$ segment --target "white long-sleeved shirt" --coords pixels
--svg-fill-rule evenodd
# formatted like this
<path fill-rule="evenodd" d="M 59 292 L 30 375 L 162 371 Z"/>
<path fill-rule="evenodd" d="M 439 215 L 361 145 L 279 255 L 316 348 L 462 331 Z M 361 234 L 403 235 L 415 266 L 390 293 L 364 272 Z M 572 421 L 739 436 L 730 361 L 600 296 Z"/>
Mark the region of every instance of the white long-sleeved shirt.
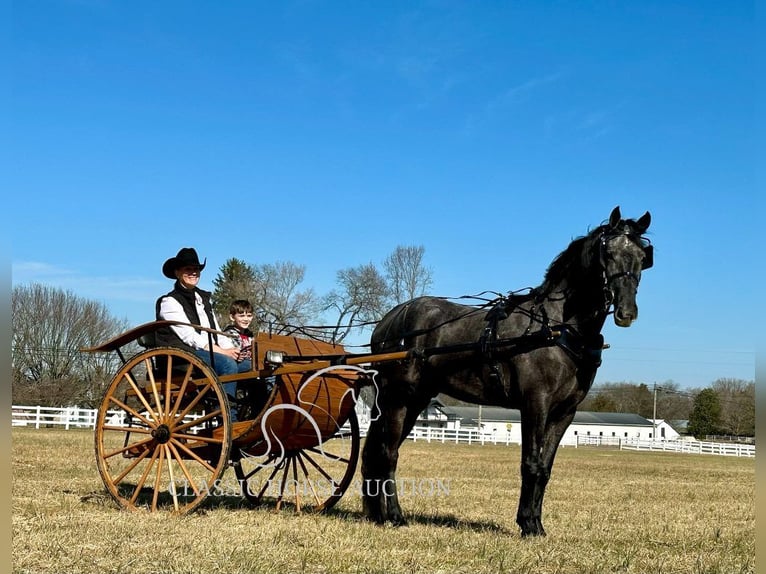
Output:
<path fill-rule="evenodd" d="M 173 325 L 172 328 L 183 342 L 193 348 L 207 350 L 209 342 L 209 334 L 205 332 L 197 332 L 192 326 L 178 325 Z M 159 317 L 164 320 L 176 321 L 188 323 L 190 321 L 181 305 L 174 297 L 166 296 L 161 299 Z M 210 324 L 201 296 L 195 291 L 195 305 L 201 326 L 221 331 L 214 315 L 214 325 Z M 234 346 L 230 338 L 226 336 L 219 335 L 217 345 L 222 348 L 230 348 Z"/>

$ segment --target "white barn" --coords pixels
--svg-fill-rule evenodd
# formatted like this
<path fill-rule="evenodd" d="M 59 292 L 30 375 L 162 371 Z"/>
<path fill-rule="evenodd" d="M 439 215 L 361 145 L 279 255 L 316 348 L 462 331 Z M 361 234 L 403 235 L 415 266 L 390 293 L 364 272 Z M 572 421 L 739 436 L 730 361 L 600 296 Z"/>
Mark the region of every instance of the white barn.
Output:
<path fill-rule="evenodd" d="M 484 437 L 490 440 L 521 443 L 521 419 L 519 410 L 496 407 L 481 407 L 474 405 L 447 406 L 438 399 L 434 399 L 418 418 L 415 426 L 450 429 L 481 429 Z M 671 440 L 677 438 L 678 434 L 669 424 L 662 420 L 654 422 L 636 414 L 578 411 L 571 425 L 566 431 L 562 440 L 562 444 L 575 444 L 579 437 L 588 437 L 606 442 L 617 441 L 617 439 L 652 439 L 656 434 L 657 440 Z"/>

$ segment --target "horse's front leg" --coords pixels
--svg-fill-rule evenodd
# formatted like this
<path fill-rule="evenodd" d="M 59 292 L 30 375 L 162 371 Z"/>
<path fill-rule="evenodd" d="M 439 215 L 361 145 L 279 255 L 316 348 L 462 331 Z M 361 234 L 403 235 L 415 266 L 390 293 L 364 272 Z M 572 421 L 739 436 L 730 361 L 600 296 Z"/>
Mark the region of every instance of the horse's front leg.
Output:
<path fill-rule="evenodd" d="M 541 506 L 542 494 L 539 489 L 544 489 L 548 479 L 547 470 L 542 458 L 542 449 L 545 427 L 544 417 L 537 413 L 522 414 L 522 436 L 521 487 L 516 521 L 520 528 L 522 537 L 531 536 L 546 536 L 541 519 Z"/>
<path fill-rule="evenodd" d="M 532 498 L 532 510 L 531 514 L 536 517 L 536 521 L 538 525 L 540 535 L 546 535 L 541 521 L 543 501 L 547 485 L 551 475 L 553 464 L 557 450 L 563 435 L 574 417 L 574 411 L 557 420 L 548 420 L 546 426 L 543 437 L 542 447 L 540 451 L 540 463 L 542 470 L 537 473 L 537 481 Z"/>

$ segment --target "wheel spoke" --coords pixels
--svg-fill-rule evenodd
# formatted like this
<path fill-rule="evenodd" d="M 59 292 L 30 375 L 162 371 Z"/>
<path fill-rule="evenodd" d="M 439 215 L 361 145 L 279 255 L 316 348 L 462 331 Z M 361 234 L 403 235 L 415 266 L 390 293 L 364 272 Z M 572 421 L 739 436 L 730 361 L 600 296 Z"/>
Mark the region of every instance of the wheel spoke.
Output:
<path fill-rule="evenodd" d="M 114 479 L 114 482 L 117 483 L 121 482 L 134 468 L 148 456 L 151 451 L 148 449 L 146 449 L 133 461 L 131 463 L 119 476 Z"/>
<path fill-rule="evenodd" d="M 279 468 L 275 468 L 272 472 L 268 479 L 264 482 L 258 494 L 253 498 L 256 502 L 261 500 L 267 489 L 277 472 Z M 250 493 L 250 487 L 249 483 L 245 480 L 243 480 L 243 488 L 247 488 Z"/>
<path fill-rule="evenodd" d="M 275 459 L 275 456 L 270 456 L 266 462 L 262 464 L 257 464 L 251 472 L 247 473 L 243 473 L 242 479 L 248 480 L 252 477 L 257 473 L 264 469 L 269 467 L 269 463 Z M 270 478 L 272 478 L 276 472 L 276 469 Z"/>
<path fill-rule="evenodd" d="M 185 452 L 195 460 L 201 464 L 207 469 L 211 472 L 215 472 L 215 468 L 211 466 L 208 462 L 204 460 L 195 453 L 185 445 L 174 438 L 171 438 L 171 442 L 172 442 L 179 448 Z"/>
<path fill-rule="evenodd" d="M 298 485 L 297 467 L 296 456 L 292 462 L 293 473 L 293 477 L 295 492 L 295 499 L 296 511 L 300 512 L 301 508 L 300 503 L 300 489 Z"/>
<path fill-rule="evenodd" d="M 113 426 L 109 425 L 105 425 L 101 427 L 102 430 L 115 431 L 126 433 L 146 434 L 150 434 L 153 430 L 151 428 L 131 427 Z"/>
<path fill-rule="evenodd" d="M 196 406 L 208 391 L 212 388 L 214 383 L 208 382 L 198 393 L 192 401 L 186 407 L 182 412 L 174 417 L 182 420 Z"/>
<path fill-rule="evenodd" d="M 107 459 L 119 454 L 121 454 L 133 449 L 137 448 L 149 443 L 154 440 L 151 436 L 150 438 L 143 439 L 137 442 L 128 445 L 103 455 L 103 458 Z"/>
<path fill-rule="evenodd" d="M 166 422 L 163 416 L 163 407 L 161 403 L 157 387 L 157 384 L 155 380 L 153 370 L 150 359 L 147 357 L 144 361 L 151 387 L 157 408 L 157 417 L 161 424 Z"/>
<path fill-rule="evenodd" d="M 173 432 L 173 437 L 179 439 L 184 439 L 190 441 L 198 441 L 210 444 L 223 444 L 223 439 L 211 437 L 208 437 L 200 435 L 179 433 Z"/>
<path fill-rule="evenodd" d="M 143 390 L 139 388 L 127 370 L 123 375 L 130 385 L 138 398 L 142 403 L 148 412 L 152 414 L 152 416 L 156 416 L 156 415 L 144 396 Z"/>
<path fill-rule="evenodd" d="M 169 416 L 170 420 L 174 418 L 180 406 L 187 387 L 190 380 L 193 369 L 193 365 L 189 363 L 180 388 L 174 404 Z M 168 359 L 168 381 L 171 381 L 172 355 Z"/>
<path fill-rule="evenodd" d="M 219 409 L 206 414 L 203 416 L 182 424 L 178 426 L 173 427 L 173 432 L 179 432 L 187 429 L 219 416 L 222 414 L 222 410 Z"/>
<path fill-rule="evenodd" d="M 156 461 L 159 449 L 154 448 L 152 455 L 150 460 L 146 466 L 142 475 L 137 483 L 133 494 L 130 501 L 134 505 L 140 493 L 140 492 L 144 485 L 154 463 Z"/>
<path fill-rule="evenodd" d="M 151 421 L 129 406 L 112 395 L 109 399 L 110 401 L 121 408 L 127 412 L 132 416 L 136 417 L 149 427 L 152 428 L 156 428 L 157 424 L 156 422 Z"/>
<path fill-rule="evenodd" d="M 175 480 L 173 468 L 173 460 L 171 456 L 171 452 L 168 444 L 166 442 L 163 446 L 164 452 L 167 462 L 169 477 L 169 484 L 173 486 L 170 488 L 174 507 L 175 511 L 178 511 L 179 508 L 177 492 L 175 486 Z"/>
<path fill-rule="evenodd" d="M 285 458 L 285 464 L 284 471 L 282 475 L 279 494 L 276 506 L 277 510 L 281 509 L 282 502 L 284 497 L 284 493 L 287 481 L 287 478 L 290 465 L 291 458 Z"/>
<path fill-rule="evenodd" d="M 172 440 L 167 444 L 173 453 L 187 481 L 192 487 L 194 491 L 195 495 L 199 496 L 200 493 L 198 488 L 187 467 Z"/>
<path fill-rule="evenodd" d="M 159 460 L 157 466 L 157 472 L 155 477 L 154 490 L 152 500 L 152 511 L 156 511 L 163 466 L 165 450 L 163 445 L 159 449 Z"/>
<path fill-rule="evenodd" d="M 172 356 L 168 357 L 167 364 L 167 368 L 165 380 L 165 399 L 164 406 L 166 413 L 168 422 L 172 421 L 171 412 L 172 408 L 171 399 L 172 375 Z"/>
<path fill-rule="evenodd" d="M 326 458 L 336 461 L 344 463 L 348 463 L 350 459 L 335 454 L 326 452 L 322 450 L 320 450 L 315 447 L 310 447 L 304 450 L 312 452 Z"/>
<path fill-rule="evenodd" d="M 321 505 L 321 501 L 314 487 L 313 483 L 310 479 L 308 470 L 303 460 L 303 453 L 298 453 L 297 457 L 296 457 L 301 466 L 303 472 L 307 482 L 312 492 L 315 501 L 317 506 Z"/>
<path fill-rule="evenodd" d="M 304 453 L 304 456 L 309 463 L 320 473 L 327 479 L 331 481 L 335 485 L 335 481 L 331 475 L 330 475 L 321 467 L 313 459 L 313 458 L 306 453 Z"/>

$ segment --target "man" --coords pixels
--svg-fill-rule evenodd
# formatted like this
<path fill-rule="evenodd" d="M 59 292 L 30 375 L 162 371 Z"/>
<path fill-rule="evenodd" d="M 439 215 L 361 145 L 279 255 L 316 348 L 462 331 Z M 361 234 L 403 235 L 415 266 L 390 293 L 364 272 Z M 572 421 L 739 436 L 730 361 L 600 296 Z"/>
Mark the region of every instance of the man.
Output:
<path fill-rule="evenodd" d="M 182 322 L 190 325 L 175 325 L 157 330 L 156 342 L 157 346 L 171 346 L 186 349 L 199 357 L 207 364 L 211 364 L 211 339 L 215 374 L 226 375 L 242 372 L 249 362 L 238 363 L 240 351 L 227 336 L 209 333 L 194 327 L 195 325 L 221 331 L 212 309 L 210 301 L 211 293 L 198 287 L 201 273 L 206 264 L 206 259 L 201 264 L 194 248 L 185 247 L 180 249 L 177 255 L 166 260 L 162 268 L 163 276 L 175 280 L 173 289 L 156 301 L 156 319 Z M 223 383 L 224 391 L 234 400 L 237 382 Z M 236 409 L 232 407 L 232 419 L 236 421 Z"/>

